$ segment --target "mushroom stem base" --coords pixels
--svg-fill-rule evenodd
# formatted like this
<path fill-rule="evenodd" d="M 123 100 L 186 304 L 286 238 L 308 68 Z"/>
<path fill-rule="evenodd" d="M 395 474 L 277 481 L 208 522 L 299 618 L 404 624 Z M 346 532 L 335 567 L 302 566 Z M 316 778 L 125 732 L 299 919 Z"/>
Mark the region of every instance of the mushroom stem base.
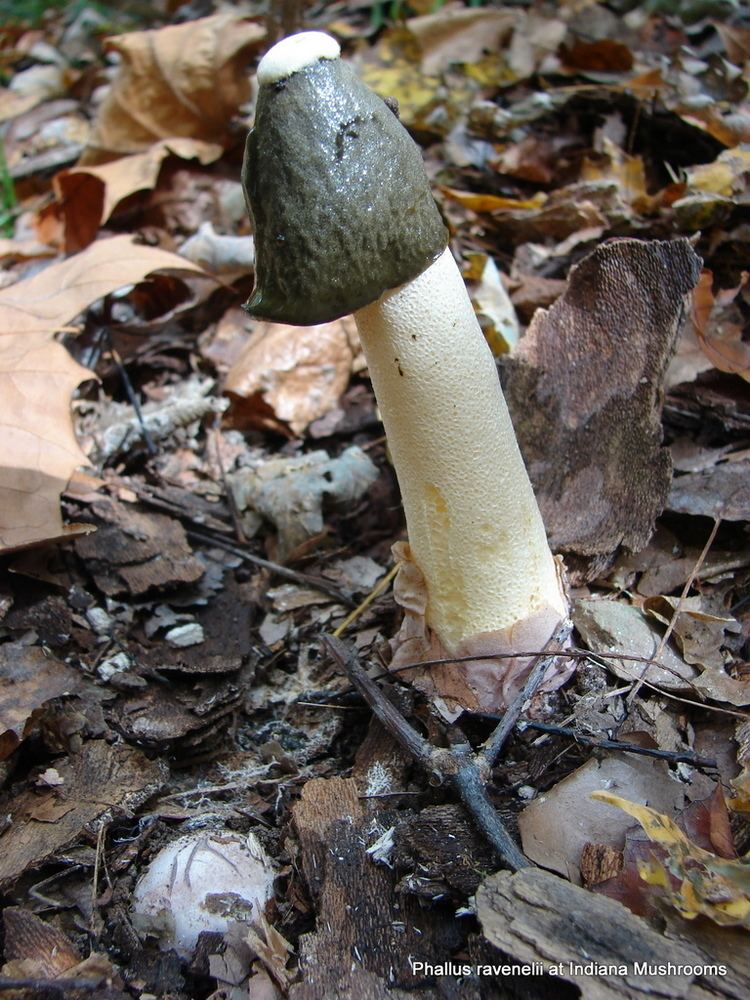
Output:
<path fill-rule="evenodd" d="M 406 611 L 401 628 L 391 643 L 393 656 L 389 669 L 401 675 L 429 698 L 445 718 L 453 720 L 464 710 L 495 713 L 508 707 L 521 690 L 538 654 L 558 631 L 562 621 L 559 606 L 545 606 L 537 609 L 526 618 L 504 628 L 480 633 L 464 639 L 449 649 L 427 622 L 425 616 L 427 590 L 420 569 L 412 558 L 408 543 L 398 543 L 392 548 L 400 565 L 394 588 L 394 598 Z M 574 666 L 572 661 L 558 660 L 545 677 L 540 687 L 541 691 L 555 690 L 571 676 Z M 445 663 L 428 667 L 411 667 L 416 663 L 444 658 Z M 557 562 L 558 569 L 562 577 L 561 563 Z"/>

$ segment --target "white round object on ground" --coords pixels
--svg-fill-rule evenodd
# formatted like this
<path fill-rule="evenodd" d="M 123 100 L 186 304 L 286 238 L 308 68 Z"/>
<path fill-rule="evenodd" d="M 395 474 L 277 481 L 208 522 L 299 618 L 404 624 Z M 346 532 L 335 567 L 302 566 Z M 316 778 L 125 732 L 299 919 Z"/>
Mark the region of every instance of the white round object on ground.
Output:
<path fill-rule="evenodd" d="M 183 957 L 191 956 L 201 931 L 224 933 L 232 922 L 249 922 L 259 917 L 273 893 L 274 869 L 261 844 L 252 833 L 245 836 L 229 831 L 196 831 L 171 842 L 157 854 L 136 884 L 131 913 L 134 927 L 140 932 L 157 936 L 163 949 L 173 949 Z"/>

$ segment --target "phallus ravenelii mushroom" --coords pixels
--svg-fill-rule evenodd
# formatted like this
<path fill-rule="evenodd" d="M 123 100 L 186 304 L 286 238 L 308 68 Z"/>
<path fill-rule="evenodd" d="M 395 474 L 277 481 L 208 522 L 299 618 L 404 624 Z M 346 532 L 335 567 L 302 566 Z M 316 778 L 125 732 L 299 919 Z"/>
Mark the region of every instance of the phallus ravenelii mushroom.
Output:
<path fill-rule="evenodd" d="M 184 958 L 193 952 L 201 931 L 225 933 L 232 922 L 251 923 L 258 920 L 272 896 L 275 870 L 260 842 L 252 833 L 243 836 L 226 829 L 209 831 L 197 830 L 170 842 L 152 859 L 135 886 L 131 911 L 133 925 L 144 935 L 155 935 L 163 949 L 173 949 Z"/>
<path fill-rule="evenodd" d="M 427 657 L 487 654 L 486 659 L 421 672 L 419 683 L 449 709 L 495 710 L 511 699 L 528 671 L 530 659 L 492 659 L 492 654 L 542 649 L 568 614 L 559 565 L 552 555 L 503 396 L 493 356 L 481 332 L 460 273 L 447 246 L 447 233 L 429 187 L 419 149 L 388 105 L 366 87 L 340 58 L 337 42 L 321 32 L 303 32 L 280 41 L 260 61 L 255 125 L 248 137 L 242 176 L 256 241 L 256 287 L 246 307 L 253 315 L 279 322 L 311 325 L 354 314 L 401 490 L 409 540 L 397 548 L 402 565 L 394 593 L 407 612 L 394 662 L 398 666 Z"/>

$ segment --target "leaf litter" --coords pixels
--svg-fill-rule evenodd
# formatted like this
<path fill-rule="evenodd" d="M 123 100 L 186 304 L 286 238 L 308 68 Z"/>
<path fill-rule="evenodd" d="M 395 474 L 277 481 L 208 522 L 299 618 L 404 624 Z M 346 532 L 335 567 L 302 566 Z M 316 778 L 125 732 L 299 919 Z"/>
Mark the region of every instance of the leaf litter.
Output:
<path fill-rule="evenodd" d="M 750 975 L 737 937 L 747 933 L 748 751 L 747 359 L 750 243 L 744 218 L 748 172 L 747 41 L 739 20 L 712 8 L 692 19 L 672 5 L 561 4 L 547 10 L 412 2 L 397 21 L 386 4 L 265 14 L 258 4 L 197 18 L 192 11 L 107 26 L 92 11 L 3 28 L 0 107 L 14 208 L 2 204 L 0 332 L 2 534 L 0 720 L 5 961 L 2 976 L 70 985 L 65 995 L 208 997 L 438 996 L 435 978 L 415 974 L 410 960 L 496 961 L 495 945 L 517 961 L 647 960 L 727 961 L 728 975 L 700 980 L 710 995 L 746 996 Z M 483 328 L 501 369 L 515 423 L 555 548 L 564 552 L 575 600 L 570 682 L 530 702 L 491 774 L 490 795 L 541 870 L 507 874 L 448 787 L 429 785 L 370 717 L 321 646 L 321 635 L 339 630 L 378 676 L 400 619 L 389 587 L 390 545 L 404 536 L 397 485 L 350 320 L 307 331 L 255 322 L 237 309 L 250 291 L 255 253 L 238 181 L 243 137 L 253 118 L 254 70 L 279 17 L 336 33 L 363 78 L 399 104 L 401 120 L 418 138 Z M 127 916 L 135 879 L 160 849 L 188 830 L 217 830 L 256 834 L 278 869 L 275 900 L 258 923 L 202 937 L 187 960 L 138 939 Z M 424 698 L 391 677 L 388 696 L 439 743 L 449 740 Z M 642 995 L 653 981 L 631 978 L 577 979 L 585 996 Z M 457 997 L 496 996 L 488 978 L 444 976 Z M 480 746 L 491 721 L 463 716 L 452 733 Z M 698 982 L 687 974 L 659 980 L 672 996 L 693 995 Z"/>

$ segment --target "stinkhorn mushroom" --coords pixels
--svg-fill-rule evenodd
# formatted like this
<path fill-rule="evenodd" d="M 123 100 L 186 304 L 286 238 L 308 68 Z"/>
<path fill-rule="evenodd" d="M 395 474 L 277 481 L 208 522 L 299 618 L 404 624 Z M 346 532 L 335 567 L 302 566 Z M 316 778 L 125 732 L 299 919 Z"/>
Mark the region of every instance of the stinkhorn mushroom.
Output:
<path fill-rule="evenodd" d="M 252 833 L 242 836 L 228 830 L 208 831 L 198 830 L 172 841 L 155 856 L 135 886 L 131 914 L 134 927 L 145 935 L 155 935 L 163 949 L 173 949 L 181 956 L 188 957 L 193 951 L 201 932 L 225 933 L 233 922 L 250 923 L 259 919 L 272 896 L 275 870 L 258 839 Z"/>
<path fill-rule="evenodd" d="M 568 614 L 558 563 L 549 549 L 541 516 L 518 448 L 493 357 L 481 331 L 459 271 L 447 245 L 447 232 L 431 192 L 419 150 L 388 104 L 367 88 L 340 57 L 336 40 L 320 32 L 304 32 L 279 41 L 259 62 L 256 123 L 247 140 L 243 179 L 256 242 L 256 287 L 246 307 L 256 317 L 307 326 L 354 314 L 401 491 L 409 541 L 399 549 L 402 566 L 395 596 L 407 609 L 396 665 L 426 657 L 487 654 L 487 659 L 423 672 L 420 684 L 450 708 L 495 710 L 508 702 L 529 670 L 529 658 L 491 660 L 492 654 L 542 649 Z"/>

